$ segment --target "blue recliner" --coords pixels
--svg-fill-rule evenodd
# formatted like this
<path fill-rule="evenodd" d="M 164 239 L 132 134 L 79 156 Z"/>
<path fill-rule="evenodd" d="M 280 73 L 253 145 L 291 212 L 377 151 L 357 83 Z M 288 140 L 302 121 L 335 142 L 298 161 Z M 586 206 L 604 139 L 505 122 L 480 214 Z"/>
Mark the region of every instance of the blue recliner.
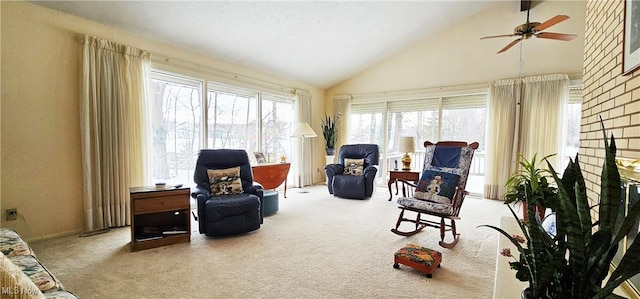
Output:
<path fill-rule="evenodd" d="M 202 149 L 199 154 L 194 175 L 194 181 L 197 185 L 192 191 L 191 196 L 197 200 L 197 205 L 199 232 L 209 236 L 220 236 L 244 233 L 259 229 L 263 221 L 263 189 L 254 187 L 251 167 L 248 156 L 245 150 L 227 149 Z"/>
<path fill-rule="evenodd" d="M 326 165 L 324 169 L 327 176 L 329 193 L 342 198 L 363 199 L 371 197 L 374 187 L 374 181 L 378 170 L 379 152 L 378 145 L 374 144 L 353 144 L 351 145 L 343 145 L 339 151 L 339 163 Z"/>

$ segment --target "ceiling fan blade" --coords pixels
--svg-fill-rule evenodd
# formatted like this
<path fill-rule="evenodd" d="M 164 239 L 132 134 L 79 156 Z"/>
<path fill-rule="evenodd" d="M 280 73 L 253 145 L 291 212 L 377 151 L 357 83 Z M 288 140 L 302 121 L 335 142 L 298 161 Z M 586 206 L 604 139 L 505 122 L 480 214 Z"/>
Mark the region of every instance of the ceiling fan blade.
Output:
<path fill-rule="evenodd" d="M 492 36 L 481 37 L 480 39 L 498 38 L 501 37 L 512 37 L 517 35 L 514 34 L 506 34 L 502 35 L 498 35 Z"/>
<path fill-rule="evenodd" d="M 498 52 L 496 53 L 498 54 L 504 52 L 512 47 L 522 40 L 522 38 L 520 38 L 515 40 L 510 43 L 505 47 Z"/>
<path fill-rule="evenodd" d="M 567 34 L 548 32 L 540 32 L 542 33 L 537 33 L 535 36 L 539 38 L 553 39 L 557 40 L 570 41 L 574 39 L 577 35 L 573 34 Z"/>
<path fill-rule="evenodd" d="M 534 31 L 538 32 L 550 27 L 565 20 L 569 19 L 569 16 L 565 15 L 558 15 L 540 24 L 533 28 L 535 30 Z"/>

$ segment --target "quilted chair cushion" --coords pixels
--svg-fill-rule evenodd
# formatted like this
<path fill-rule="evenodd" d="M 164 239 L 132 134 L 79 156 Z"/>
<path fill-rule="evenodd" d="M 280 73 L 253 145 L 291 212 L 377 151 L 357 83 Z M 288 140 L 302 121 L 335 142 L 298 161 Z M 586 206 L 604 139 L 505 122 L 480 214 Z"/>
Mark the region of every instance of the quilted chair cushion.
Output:
<path fill-rule="evenodd" d="M 400 197 L 397 199 L 397 203 L 402 206 L 409 208 L 413 208 L 422 210 L 426 210 L 431 212 L 448 215 L 453 215 L 453 207 L 451 204 L 432 202 L 415 198 L 405 197 Z"/>
<path fill-rule="evenodd" d="M 467 173 L 465 173 L 465 169 L 469 170 L 473 155 L 474 149 L 467 147 L 460 148 L 457 162 L 451 162 L 451 160 L 445 161 L 442 159 L 436 159 L 436 166 L 432 165 L 437 146 L 435 145 L 430 145 L 425 148 L 425 157 L 423 169 L 428 169 L 460 175 L 460 180 L 458 184 L 461 186 L 466 186 L 466 182 L 468 177 Z"/>

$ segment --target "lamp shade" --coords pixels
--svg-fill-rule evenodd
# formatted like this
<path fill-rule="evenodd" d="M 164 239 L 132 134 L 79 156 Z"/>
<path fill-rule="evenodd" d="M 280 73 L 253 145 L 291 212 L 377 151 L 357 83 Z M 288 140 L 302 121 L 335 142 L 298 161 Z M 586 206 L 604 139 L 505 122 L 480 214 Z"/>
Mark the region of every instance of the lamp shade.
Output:
<path fill-rule="evenodd" d="M 414 142 L 414 137 L 408 136 L 402 136 L 404 137 L 400 137 L 398 151 L 400 152 L 407 153 L 411 153 L 415 151 Z"/>
<path fill-rule="evenodd" d="M 298 123 L 296 126 L 294 131 L 291 136 L 294 137 L 303 137 L 301 138 L 308 137 L 317 137 L 317 135 L 313 129 L 312 129 L 308 123 Z"/>

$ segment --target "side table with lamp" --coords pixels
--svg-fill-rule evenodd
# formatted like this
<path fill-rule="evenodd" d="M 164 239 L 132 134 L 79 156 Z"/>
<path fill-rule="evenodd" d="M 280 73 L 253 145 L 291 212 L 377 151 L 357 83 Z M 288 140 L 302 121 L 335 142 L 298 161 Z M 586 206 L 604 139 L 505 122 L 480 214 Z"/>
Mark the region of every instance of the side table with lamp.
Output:
<path fill-rule="evenodd" d="M 405 153 L 402 159 L 402 170 L 395 169 L 389 171 L 389 176 L 388 187 L 390 196 L 388 201 L 391 201 L 393 195 L 392 192 L 391 187 L 393 183 L 396 183 L 396 195 L 398 194 L 398 190 L 397 181 L 402 180 L 409 181 L 417 184 L 419 180 L 420 172 L 411 170 L 411 164 L 412 160 L 409 154 L 414 152 L 415 148 L 414 144 L 415 142 L 414 137 L 408 136 L 400 136 L 398 151 Z"/>

